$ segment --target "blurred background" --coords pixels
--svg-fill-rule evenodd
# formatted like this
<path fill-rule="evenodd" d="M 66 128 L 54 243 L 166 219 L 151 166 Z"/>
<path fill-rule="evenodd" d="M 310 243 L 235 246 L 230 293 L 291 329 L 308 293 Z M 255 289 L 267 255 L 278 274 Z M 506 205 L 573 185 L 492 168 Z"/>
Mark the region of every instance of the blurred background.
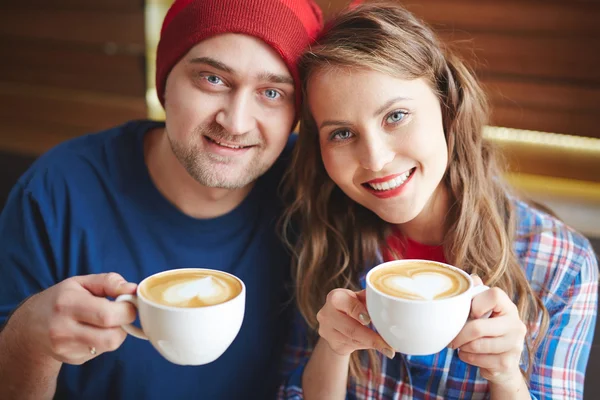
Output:
<path fill-rule="evenodd" d="M 405 0 L 404 5 L 436 28 L 437 32 L 466 58 L 486 87 L 493 107 L 492 121 L 485 134 L 498 144 L 509 167 L 507 178 L 520 192 L 547 206 L 569 224 L 588 236 L 599 252 L 600 244 L 600 1 L 591 0 Z M 131 119 L 149 118 L 160 119 L 163 115 L 154 90 L 154 60 L 162 19 L 172 0 L 22 0 L 0 2 L 0 208 L 17 179 L 38 155 L 64 140 L 117 125 Z M 600 399 L 600 383 L 589 379 L 600 373 L 600 347 L 597 343 L 593 350 L 586 382 L 586 399 Z M 347 5 L 348 0 L 317 0 L 327 17 Z"/>

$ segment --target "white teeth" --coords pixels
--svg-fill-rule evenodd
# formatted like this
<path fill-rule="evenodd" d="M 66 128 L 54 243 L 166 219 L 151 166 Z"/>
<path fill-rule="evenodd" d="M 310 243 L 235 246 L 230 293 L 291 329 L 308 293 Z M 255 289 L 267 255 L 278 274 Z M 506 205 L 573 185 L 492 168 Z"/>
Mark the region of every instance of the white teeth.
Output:
<path fill-rule="evenodd" d="M 234 149 L 240 149 L 243 147 L 241 146 L 234 146 L 218 142 L 215 142 L 221 146 Z"/>
<path fill-rule="evenodd" d="M 214 139 L 210 138 L 209 138 L 210 140 L 219 145 L 225 147 L 233 149 L 241 149 L 245 147 L 246 146 L 236 146 L 230 145 L 223 143 L 220 142 Z"/>
<path fill-rule="evenodd" d="M 403 174 L 383 183 L 375 183 L 373 184 L 369 183 L 368 185 L 372 188 L 379 191 L 389 190 L 394 189 L 402 185 L 408 178 L 411 174 L 412 170 L 409 170 Z"/>

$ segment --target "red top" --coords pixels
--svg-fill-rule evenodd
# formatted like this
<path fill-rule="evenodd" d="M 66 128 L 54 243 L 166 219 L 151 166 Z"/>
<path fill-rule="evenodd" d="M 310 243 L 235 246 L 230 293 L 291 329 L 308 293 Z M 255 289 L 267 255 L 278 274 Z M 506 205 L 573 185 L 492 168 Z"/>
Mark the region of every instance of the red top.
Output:
<path fill-rule="evenodd" d="M 421 259 L 446 263 L 442 245 L 435 246 L 427 245 L 415 241 L 402 235 L 398 229 L 394 228 L 393 232 L 387 239 L 388 246 L 396 252 L 401 259 Z M 384 248 L 383 253 L 384 261 L 391 261 L 396 259 L 387 248 Z"/>

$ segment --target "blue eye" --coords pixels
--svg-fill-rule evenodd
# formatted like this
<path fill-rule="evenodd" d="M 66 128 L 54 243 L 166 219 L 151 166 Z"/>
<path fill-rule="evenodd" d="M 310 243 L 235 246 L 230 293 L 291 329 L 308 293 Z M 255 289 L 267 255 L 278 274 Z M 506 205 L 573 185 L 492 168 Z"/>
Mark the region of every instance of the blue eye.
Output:
<path fill-rule="evenodd" d="M 394 111 L 388 115 L 386 119 L 386 123 L 394 124 L 399 122 L 403 120 L 407 114 L 406 112 L 400 111 Z"/>
<path fill-rule="evenodd" d="M 277 91 L 273 89 L 268 89 L 264 91 L 265 96 L 270 99 L 276 99 L 282 96 L 281 95 L 278 91 Z"/>
<path fill-rule="evenodd" d="M 331 135 L 330 139 L 333 140 L 337 141 L 341 141 L 350 139 L 353 135 L 352 132 L 346 129 L 341 129 L 343 130 L 338 130 L 333 132 Z"/>
<path fill-rule="evenodd" d="M 223 81 L 218 76 L 212 75 L 208 75 L 204 78 L 210 83 L 216 85 L 221 84 Z"/>

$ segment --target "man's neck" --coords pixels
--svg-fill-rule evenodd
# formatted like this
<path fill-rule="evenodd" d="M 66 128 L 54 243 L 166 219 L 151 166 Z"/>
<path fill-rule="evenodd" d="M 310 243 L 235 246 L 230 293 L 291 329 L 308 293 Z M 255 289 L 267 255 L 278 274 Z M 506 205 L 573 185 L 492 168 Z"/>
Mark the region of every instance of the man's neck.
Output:
<path fill-rule="evenodd" d="M 206 187 L 197 182 L 180 163 L 174 154 L 164 128 L 157 128 L 144 135 L 144 157 L 151 178 L 157 188 L 165 197 L 169 201 L 182 212 L 190 217 L 203 219 L 214 218 L 228 213 L 241 204 L 252 188 L 252 184 L 240 189 L 226 189 Z"/>

